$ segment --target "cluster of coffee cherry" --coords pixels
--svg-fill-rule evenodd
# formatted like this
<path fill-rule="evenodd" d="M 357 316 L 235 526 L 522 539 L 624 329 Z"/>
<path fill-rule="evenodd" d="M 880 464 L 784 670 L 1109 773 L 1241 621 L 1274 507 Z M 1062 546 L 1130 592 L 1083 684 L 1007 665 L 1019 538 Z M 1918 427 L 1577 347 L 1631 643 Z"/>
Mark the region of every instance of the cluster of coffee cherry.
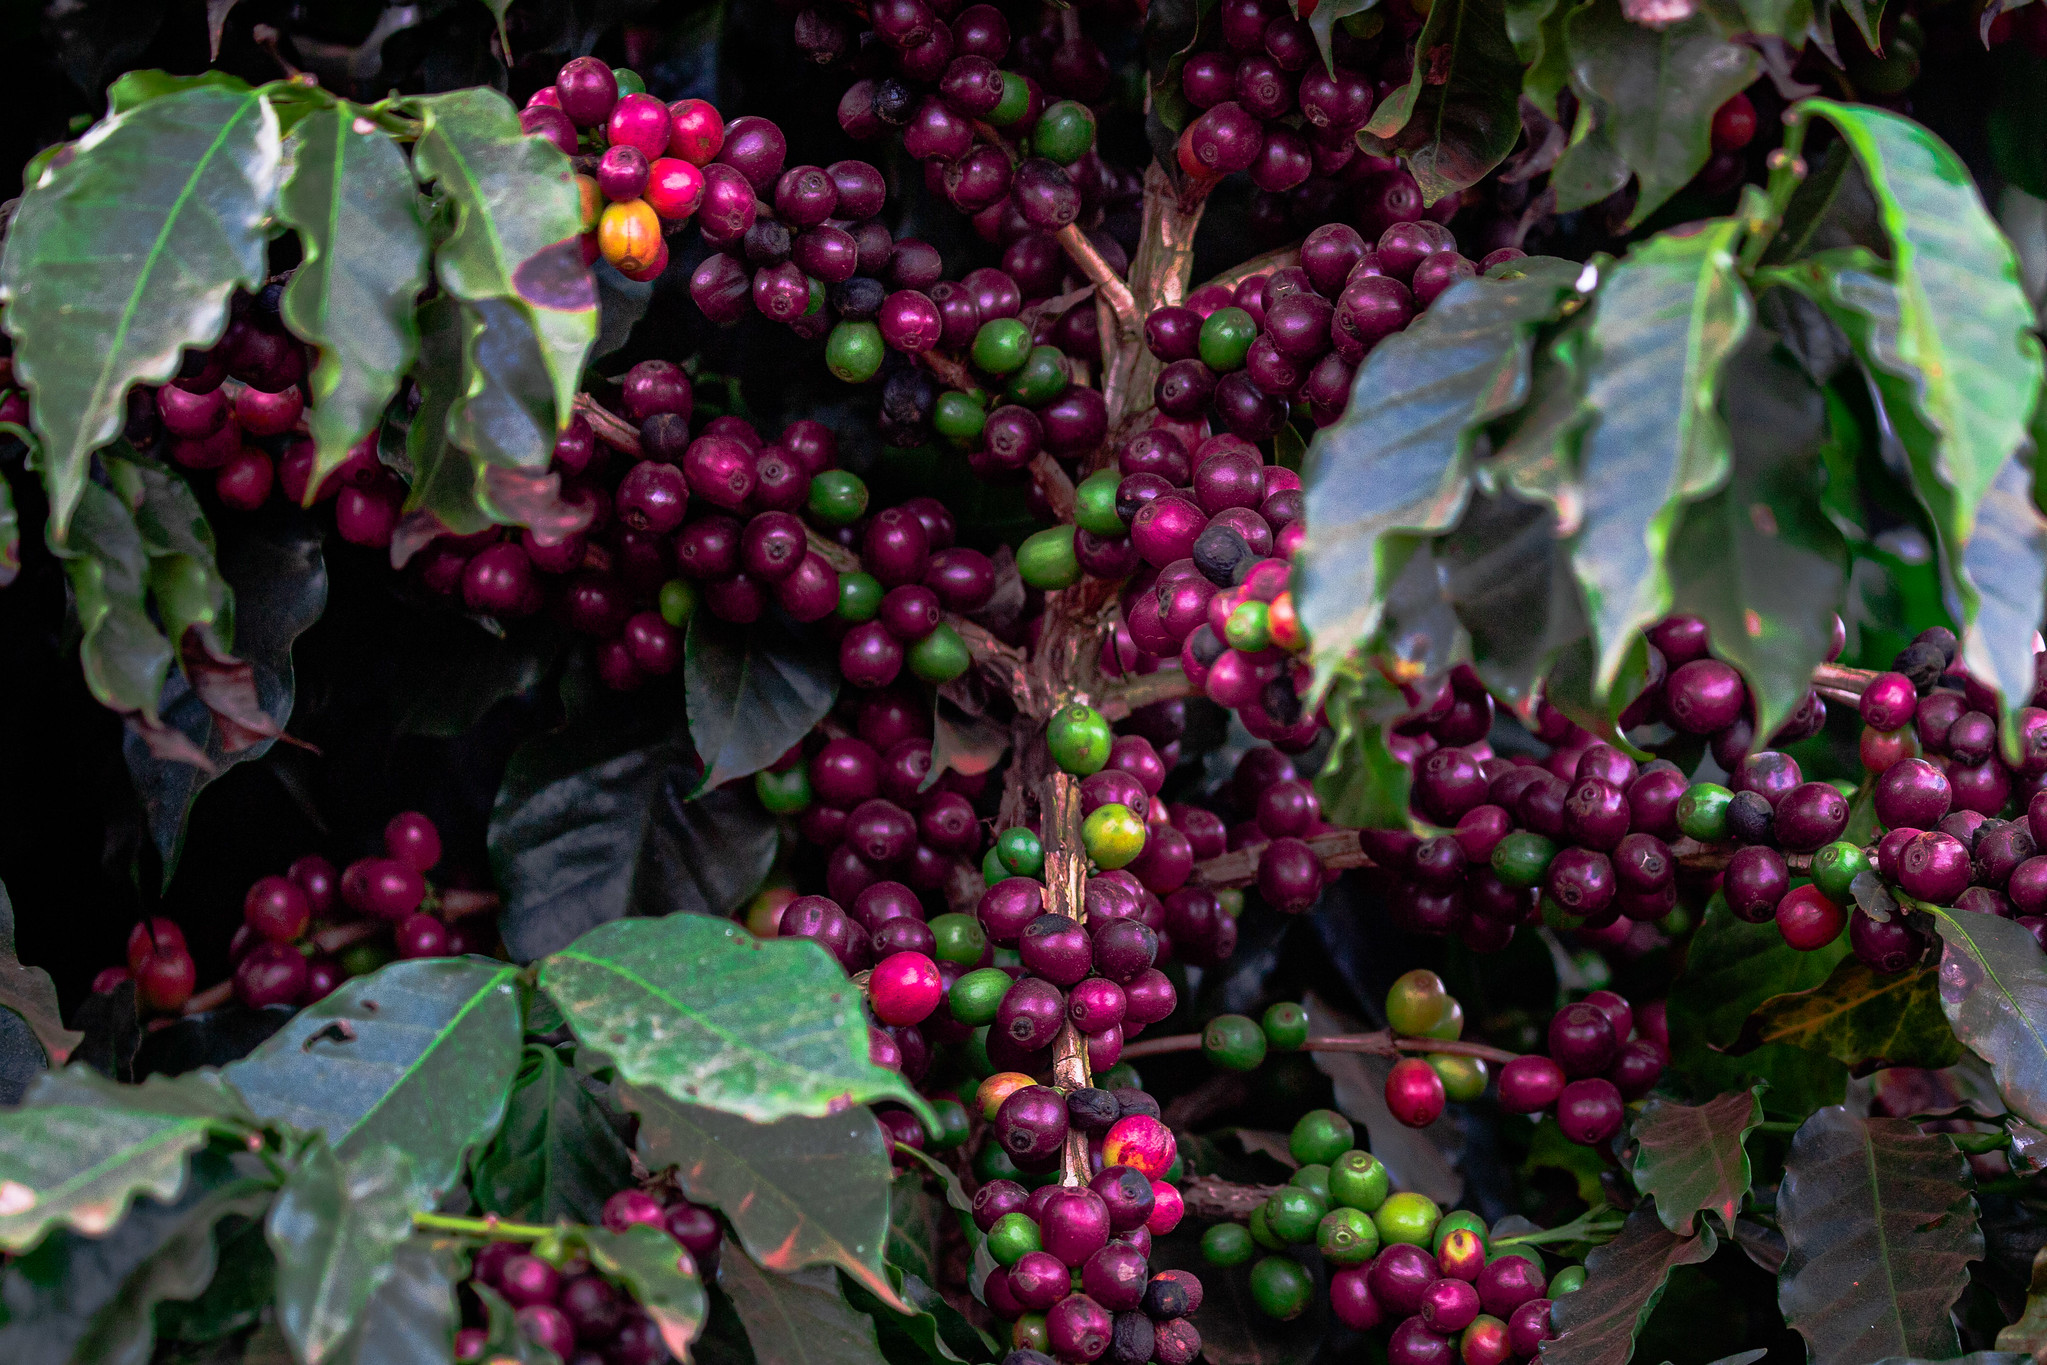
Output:
<path fill-rule="evenodd" d="M 630 279 L 648 281 L 663 273 L 669 260 L 668 236 L 702 208 L 709 214 L 729 214 L 742 198 L 750 215 L 754 188 L 728 164 L 711 165 L 726 143 L 728 130 L 715 108 L 704 100 L 686 99 L 667 104 L 644 92 L 644 83 L 630 69 L 615 69 L 590 56 L 565 63 L 554 84 L 536 91 L 519 117 L 522 131 L 552 143 L 574 160 L 582 217 L 584 260 L 592 265 L 600 256 Z M 735 141 L 745 142 L 745 132 L 734 128 Z"/>
<path fill-rule="evenodd" d="M 462 1298 L 467 1324 L 455 1334 L 455 1360 L 466 1363 L 484 1361 L 491 1336 L 480 1322 L 488 1315 L 472 1285 L 493 1292 L 513 1310 L 514 1325 L 523 1335 L 570 1365 L 662 1365 L 673 1358 L 655 1323 L 625 1291 L 594 1270 L 587 1259 L 542 1239 L 536 1243 L 508 1240 L 491 1240 L 474 1255 Z M 712 1210 L 678 1197 L 666 1203 L 646 1190 L 632 1189 L 614 1194 L 604 1203 L 603 1225 L 617 1233 L 642 1224 L 664 1230 L 681 1248 L 686 1266 L 709 1279 L 714 1274 L 724 1229 Z"/>
<path fill-rule="evenodd" d="M 1252 1209 L 1245 1223 L 1219 1222 L 1205 1231 L 1200 1248 L 1209 1264 L 1226 1267 L 1248 1264 L 1252 1302 L 1263 1314 L 1286 1321 L 1306 1310 L 1314 1293 L 1314 1277 L 1287 1249 L 1313 1245 L 1330 1268 L 1329 1301 L 1338 1320 L 1357 1331 L 1390 1325 L 1387 1358 L 1405 1365 L 1432 1365 L 1460 1358 L 1467 1365 L 1495 1365 L 1536 1355 L 1540 1342 L 1554 1335 L 1549 1318 L 1553 1299 L 1582 1285 L 1583 1269 L 1572 1266 L 1550 1279 L 1540 1253 L 1493 1232 L 1474 1213 L 1444 1212 L 1424 1194 L 1392 1191 L 1389 1171 L 1372 1153 L 1356 1147 L 1353 1126 L 1333 1110 L 1312 1110 L 1295 1124 L 1287 1144 L 1297 1168 L 1289 1181 Z"/>
<path fill-rule="evenodd" d="M 92 991 L 102 994 L 132 979 L 140 1009 L 163 1016 L 224 1001 L 227 991 L 244 1006 L 307 1005 L 323 998 L 349 977 L 367 974 L 393 959 L 457 956 L 489 950 L 469 919 L 448 916 L 444 899 L 425 879 L 442 858 L 441 838 L 432 821 L 420 812 L 401 812 L 385 826 L 383 855 L 357 859 L 339 873 L 327 858 L 312 853 L 295 860 L 283 874 L 260 877 L 244 896 L 243 921 L 230 942 L 231 984 L 196 997 L 197 971 L 182 931 L 174 921 L 157 915 L 139 922 L 129 934 L 126 967 L 108 967 L 94 979 Z"/>

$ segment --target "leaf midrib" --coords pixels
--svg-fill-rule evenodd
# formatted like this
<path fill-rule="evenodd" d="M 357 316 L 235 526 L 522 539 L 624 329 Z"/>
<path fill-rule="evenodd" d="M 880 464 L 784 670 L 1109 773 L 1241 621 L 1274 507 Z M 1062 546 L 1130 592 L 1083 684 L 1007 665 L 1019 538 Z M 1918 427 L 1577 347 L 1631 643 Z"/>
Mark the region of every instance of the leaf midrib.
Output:
<path fill-rule="evenodd" d="M 513 969 L 507 967 L 493 973 L 434 1034 L 429 1043 L 403 1071 L 397 1081 L 384 1092 L 349 1128 L 336 1147 L 358 1134 L 416 1075 L 423 1065 L 438 1052 L 453 1030 L 480 1002 L 513 974 Z"/>

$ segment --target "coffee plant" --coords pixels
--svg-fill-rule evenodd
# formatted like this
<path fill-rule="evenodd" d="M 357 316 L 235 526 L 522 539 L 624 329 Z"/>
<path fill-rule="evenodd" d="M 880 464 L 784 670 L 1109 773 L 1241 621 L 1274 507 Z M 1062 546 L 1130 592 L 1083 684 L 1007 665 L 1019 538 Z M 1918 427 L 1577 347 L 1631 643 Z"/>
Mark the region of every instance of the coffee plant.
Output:
<path fill-rule="evenodd" d="M 320 7 L 228 0 L 152 13 L 78 0 L 23 25 L 22 193 L 0 210 L 0 630 L 11 715 L 0 891 L 0 1361 L 952 1365 L 1447 1365 L 2047 1360 L 2047 501 L 2037 493 L 2047 252 L 2047 6 L 1938 0 L 1740 6 L 1720 0 L 1105 0 L 1084 6 L 920 0 Z"/>

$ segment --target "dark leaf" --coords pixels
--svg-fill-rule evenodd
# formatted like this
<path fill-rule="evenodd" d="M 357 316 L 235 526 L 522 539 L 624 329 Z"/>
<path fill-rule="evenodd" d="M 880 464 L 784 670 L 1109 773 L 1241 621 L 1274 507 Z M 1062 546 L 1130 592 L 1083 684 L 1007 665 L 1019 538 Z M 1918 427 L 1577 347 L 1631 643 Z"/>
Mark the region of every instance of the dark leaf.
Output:
<path fill-rule="evenodd" d="M 631 1183 L 630 1153 L 613 1120 L 589 1081 L 563 1063 L 555 1049 L 528 1043 L 503 1123 L 475 1164 L 471 1185 L 480 1208 L 510 1220 L 529 1223 L 572 1222 L 598 1224 L 606 1198 Z"/>
<path fill-rule="evenodd" d="M 888 1279 L 883 1259 L 890 1209 L 890 1164 L 883 1133 L 871 1114 L 861 1108 L 824 1118 L 788 1118 L 764 1125 L 698 1106 L 676 1103 L 656 1091 L 619 1087 L 620 1103 L 640 1116 L 639 1151 L 650 1169 L 673 1167 L 690 1198 L 715 1205 L 726 1215 L 747 1255 L 782 1275 L 810 1266 L 836 1264 L 896 1311 L 907 1311 Z"/>
<path fill-rule="evenodd" d="M 1755 728 L 1763 736 L 1773 732 L 1798 709 L 1810 692 L 1812 670 L 1827 657 L 1835 612 L 1846 586 L 1846 552 L 1840 536 L 1818 505 L 1823 472 L 1817 453 L 1824 436 L 1824 401 L 1804 371 L 1764 333 L 1757 333 L 1727 362 L 1722 406 L 1733 459 L 1726 485 L 1683 508 L 1667 553 L 1673 607 L 1705 619 L 1719 656 L 1740 667 L 1755 700 Z"/>
<path fill-rule="evenodd" d="M 1859 1118 L 1839 1106 L 1819 1109 L 1795 1134 L 1776 1208 L 1789 1250 L 1779 1280 L 1779 1304 L 1787 1323 L 1803 1334 L 1816 1365 L 1850 1365 L 1891 1356 L 1952 1357 L 1960 1350 L 1950 1311 L 1967 1281 L 1967 1263 L 1984 1255 L 1967 1162 L 1945 1135 L 1924 1133 L 1905 1119 Z"/>
<path fill-rule="evenodd" d="M 148 562 L 142 539 L 126 506 L 111 490 L 88 482 L 77 491 L 71 526 L 61 540 L 53 532 L 48 545 L 65 564 L 81 633 L 80 660 L 88 687 L 96 700 L 153 733 L 165 730 L 156 710 L 172 660 L 172 648 L 149 615 L 146 600 Z M 187 739 L 182 749 L 197 755 Z"/>
<path fill-rule="evenodd" d="M 64 167 L 44 170 L 11 216 L 0 266 L 0 301 L 14 346 L 15 377 L 31 394 L 42 472 L 50 492 L 52 540 L 63 539 L 86 485 L 91 453 L 121 432 L 130 385 L 167 379 L 177 370 L 183 347 L 214 342 L 226 325 L 229 294 L 237 285 L 254 290 L 264 282 L 267 226 L 280 181 L 281 145 L 277 117 L 260 93 L 208 84 L 163 96 L 101 123 L 78 142 Z"/>
<path fill-rule="evenodd" d="M 306 115 L 294 128 L 292 172 L 279 194 L 278 217 L 297 230 L 305 257 L 284 291 L 281 317 L 294 334 L 318 347 L 318 360 L 308 375 L 307 425 L 318 452 L 310 488 L 315 488 L 376 425 L 419 349 L 413 303 L 426 282 L 428 243 L 410 170 L 396 143 L 355 105 L 340 101 Z"/>
<path fill-rule="evenodd" d="M 1991 1064 L 1999 1089 L 2012 1110 L 2036 1125 L 2047 1124 L 2047 975 L 2040 950 L 2025 927 L 2000 917 L 1942 910 L 1934 912 L 1944 946 L 1939 975 L 1940 1002 L 1957 1038 Z"/>
<path fill-rule="evenodd" d="M 1415 48 L 1413 72 L 1407 85 L 1385 98 L 1364 133 L 1378 155 L 1401 154 L 1428 204 L 1476 184 L 1510 154 L 1521 133 L 1519 105 L 1523 65 L 1510 38 L 1505 0 L 1448 0 L 1431 7 Z"/>
<path fill-rule="evenodd" d="M 253 1054 L 220 1073 L 264 1116 L 323 1134 L 344 1159 L 386 1142 L 401 1144 L 417 1163 L 420 1182 L 433 1191 L 447 1190 L 461 1171 L 466 1155 L 498 1128 L 520 1056 L 520 1012 L 514 969 L 502 963 L 466 958 L 404 961 L 351 981 L 302 1012 Z"/>
<path fill-rule="evenodd" d="M 870 1316 L 876 1327 L 882 1352 L 890 1361 L 979 1362 L 998 1360 L 1002 1354 L 987 1335 L 970 1322 L 918 1274 L 907 1272 L 892 1261 L 887 1270 L 901 1297 L 916 1310 L 908 1317 L 890 1310 L 855 1281 L 842 1276 L 841 1286 L 848 1302 Z"/>
<path fill-rule="evenodd" d="M 763 1123 L 791 1116 L 823 1117 L 876 1099 L 897 1099 L 928 1118 L 929 1111 L 900 1074 L 871 1062 L 862 995 L 822 946 L 802 939 L 762 940 L 727 919 L 678 913 L 657 919 L 628 919 L 600 926 L 542 962 L 539 984 L 560 1010 L 582 1046 L 603 1052 L 626 1083 L 660 1089 L 679 1102 L 708 1107 Z"/>
<path fill-rule="evenodd" d="M 1529 1134 L 1528 1151 L 1521 1168 L 1523 1176 L 1540 1169 L 1558 1171 L 1575 1184 L 1578 1197 L 1589 1205 L 1604 1201 L 1601 1175 L 1611 1169 L 1602 1153 L 1567 1138 L 1553 1116 L 1544 1116 Z"/>
<path fill-rule="evenodd" d="M 1558 117 L 1557 96 L 1569 83 L 1569 56 L 1564 27 L 1578 0 L 1507 0 L 1504 25 L 1525 70 L 1521 95 L 1551 121 Z"/>
<path fill-rule="evenodd" d="M 395 1249 L 392 1273 L 368 1300 L 355 1332 L 328 1358 L 343 1365 L 446 1365 L 454 1350 L 454 1333 L 461 1320 L 455 1292 L 459 1275 L 453 1248 L 416 1236 Z"/>
<path fill-rule="evenodd" d="M 1776 997 L 1763 1003 L 1748 1020 L 1734 1049 L 1740 1052 L 1761 1044 L 1783 1043 L 1831 1056 L 1858 1075 L 1882 1066 L 1906 1066 L 1934 1070 L 1953 1065 L 1963 1053 L 1942 1011 L 1936 970 L 1929 966 L 1886 975 L 1875 973 L 1853 957 L 1843 958 L 1825 982 L 1809 990 Z"/>
<path fill-rule="evenodd" d="M 1632 1164 L 1635 1183 L 1642 1193 L 1654 1197 L 1657 1213 L 1672 1234 L 1691 1235 L 1696 1212 L 1718 1214 L 1722 1230 L 1731 1230 L 1751 1185 L 1751 1167 L 1744 1145 L 1747 1134 L 1762 1121 L 1762 1110 L 1754 1091 L 1724 1095 L 1699 1106 L 1685 1106 L 1652 1094 L 1630 1131 L 1639 1149 Z"/>
<path fill-rule="evenodd" d="M 697 789 L 700 793 L 764 769 L 793 747 L 831 708 L 839 691 L 836 658 L 816 641 L 795 636 L 773 615 L 745 627 L 732 626 L 700 611 L 689 623 L 685 651 L 685 679 L 691 742 L 707 767 Z"/>
<path fill-rule="evenodd" d="M 772 865 L 777 843 L 776 826 L 751 796 L 720 791 L 691 802 L 699 767 L 678 743 L 660 743 L 595 761 L 575 735 L 537 740 L 515 755 L 493 809 L 490 844 L 496 879 L 507 897 L 500 930 L 515 960 L 528 961 L 565 947 L 591 928 L 630 915 L 727 914 L 751 896 Z"/>
<path fill-rule="evenodd" d="M 1665 1227 L 1651 1200 L 1646 1200 L 1631 1213 L 1616 1239 L 1590 1252 L 1585 1259 L 1586 1280 L 1582 1288 L 1558 1299 L 1551 1315 L 1558 1337 L 1543 1344 L 1540 1358 L 1545 1365 L 1627 1365 L 1635 1339 L 1662 1294 L 1672 1269 L 1709 1260 L 1718 1246 L 1711 1225 L 1702 1224 L 1697 1237 L 1680 1237 Z"/>
<path fill-rule="evenodd" d="M 636 1225 L 621 1233 L 597 1226 L 578 1230 L 576 1236 L 597 1270 L 624 1286 L 632 1299 L 654 1320 L 670 1352 L 678 1359 L 688 1359 L 688 1346 L 702 1327 L 708 1313 L 704 1289 L 687 1254 L 665 1231 L 646 1225 Z"/>
<path fill-rule="evenodd" d="M 1378 345 L 1360 368 L 1351 405 L 1338 423 L 1317 432 L 1304 471 L 1312 533 L 1302 549 L 1295 596 L 1321 662 L 1339 661 L 1379 627 L 1385 595 L 1403 565 L 1399 552 L 1413 548 L 1406 536 L 1447 530 L 1462 512 L 1468 486 L 1468 460 L 1481 426 L 1518 406 L 1527 397 L 1529 338 L 1570 293 L 1579 268 L 1572 263 L 1531 257 L 1522 276 L 1467 280 L 1451 288 L 1411 326 Z"/>
<path fill-rule="evenodd" d="M 1436 559 L 1445 569 L 1458 620 L 1470 636 L 1474 665 L 1494 693 L 1514 705 L 1527 700 L 1562 650 L 1585 635 L 1587 625 L 1565 545 L 1558 536 L 1556 515 L 1548 508 L 1510 496 L 1474 495 L 1457 527 L 1437 542 Z"/>
<path fill-rule="evenodd" d="M 598 333 L 591 352 L 592 362 L 626 346 L 634 328 L 647 311 L 655 288 L 653 282 L 630 281 L 601 257 L 594 270 L 598 288 L 599 308 Z"/>
<path fill-rule="evenodd" d="M 281 1028 L 297 1012 L 294 1006 L 280 1004 L 253 1009 L 234 1000 L 218 1008 L 181 1016 L 166 1026 L 148 1031 L 134 1057 L 137 1078 L 158 1074 L 175 1077 L 205 1067 L 223 1067 L 244 1057 Z"/>
<path fill-rule="evenodd" d="M 163 1340 L 182 1343 L 209 1343 L 246 1331 L 261 1319 L 273 1296 L 274 1260 L 265 1239 L 262 1219 L 237 1217 L 223 1220 L 215 1229 L 217 1267 L 204 1292 L 192 1300 L 173 1300 L 158 1304 L 154 1316 L 157 1336 Z"/>
<path fill-rule="evenodd" d="M 1374 670 L 1361 682 L 1347 676 L 1338 677 L 1324 706 L 1336 737 L 1314 785 L 1323 806 L 1332 819 L 1355 828 L 1398 828 L 1406 822 L 1411 772 L 1386 746 L 1384 725 L 1406 708 L 1398 693 Z"/>
<path fill-rule="evenodd" d="M 2047 1245 L 2035 1254 L 2024 1311 L 2020 1318 L 1999 1332 L 1995 1343 L 1998 1350 L 2016 1352 L 2030 1356 L 2047 1347 Z"/>
<path fill-rule="evenodd" d="M 2047 127 L 2047 62 L 2027 51 L 2025 45 L 2006 43 L 1995 49 L 1992 60 L 1997 64 L 1996 98 L 1985 119 L 1992 161 L 2000 177 L 2038 199 L 2047 199 L 2047 141 L 2041 134 Z"/>
<path fill-rule="evenodd" d="M 732 1248 L 720 1257 L 718 1282 L 741 1317 L 756 1360 L 777 1365 L 884 1365 L 872 1320 L 854 1309 L 840 1293 L 837 1279 L 828 1268 L 779 1274 L 766 1273 Z"/>
<path fill-rule="evenodd" d="M 80 1004 L 72 1020 L 83 1036 L 73 1055 L 73 1060 L 115 1080 L 132 1080 L 134 1059 L 142 1039 L 134 982 L 128 980 L 109 992 L 93 994 Z"/>
<path fill-rule="evenodd" d="M 310 1365 L 328 1360 L 361 1320 L 370 1300 L 395 1271 L 395 1254 L 412 1232 L 411 1216 L 419 1193 L 413 1164 L 404 1151 L 387 1143 L 369 1145 L 344 1163 L 326 1143 L 316 1141 L 302 1156 L 270 1209 L 265 1236 L 274 1254 L 277 1321 L 299 1359 Z"/>
<path fill-rule="evenodd" d="M 1735 268 L 1734 251 L 1742 230 L 1735 220 L 1713 220 L 1686 236 L 1658 235 L 1608 270 L 1599 290 L 1585 350 L 1585 408 L 1592 419 L 1582 440 L 1580 470 L 1585 514 L 1571 553 L 1597 643 L 1596 688 L 1602 694 L 1611 686 L 1640 630 L 1669 610 L 1670 585 L 1664 557 L 1682 505 L 1716 490 L 1727 478 L 1730 438 L 1716 408 L 1723 367 L 1748 330 L 1753 306 Z"/>
<path fill-rule="evenodd" d="M 1712 152 L 1710 124 L 1717 108 L 1756 80 L 1761 62 L 1753 48 L 1737 43 L 1707 7 L 1661 29 L 1629 22 L 1618 0 L 1598 0 L 1575 11 L 1567 24 L 1573 76 L 1576 86 L 1598 100 L 1602 127 L 1612 146 L 1639 180 L 1639 194 L 1628 226 L 1639 224 L 1702 170 Z"/>
<path fill-rule="evenodd" d="M 1196 49 L 1201 38 L 1211 36 L 1216 26 L 1217 0 L 1163 0 L 1156 6 L 1147 6 L 1144 14 L 1143 41 L 1151 99 L 1148 117 L 1157 120 L 1169 153 L 1173 140 L 1197 113 L 1181 89 L 1181 71 L 1188 56 Z M 1178 172 L 1177 163 L 1164 153 L 1159 158 L 1172 175 Z M 1326 55 L 1328 50 L 1326 34 L 1317 35 Z"/>
<path fill-rule="evenodd" d="M 174 1200 L 141 1200 L 107 1233 L 97 1237 L 62 1229 L 0 1271 L 0 1359 L 29 1365 L 144 1365 L 151 1359 L 155 1306 L 162 1301 L 196 1299 L 212 1280 L 216 1263 L 215 1224 L 230 1216 L 258 1218 L 271 1197 L 271 1182 L 244 1173 L 219 1153 L 207 1152 L 194 1159 L 190 1178 Z"/>
<path fill-rule="evenodd" d="M 2033 685 L 2033 634 L 2047 616 L 2047 525 L 2033 499 L 2034 472 L 2016 455 L 2002 465 L 1979 506 L 1975 530 L 1963 550 L 1962 569 L 1978 593 L 1976 614 L 1964 635 L 1963 654 L 1972 674 L 1996 684 L 2012 711 L 2028 703 Z M 2003 728 L 2009 743 L 2016 745 L 2018 729 L 2009 723 Z"/>
<path fill-rule="evenodd" d="M 452 738 L 469 732 L 500 700 L 532 693 L 553 668 L 567 644 L 566 635 L 542 622 L 499 636 L 480 628 L 461 630 L 451 625 L 433 655 L 398 661 L 406 707 L 399 723 L 400 733 Z"/>
<path fill-rule="evenodd" d="M 61 1067 L 84 1038 L 82 1033 L 64 1028 L 55 985 L 45 970 L 22 964 L 16 955 L 13 907 L 4 883 L 0 883 L 0 1006 L 19 1016 L 31 1030 L 43 1056 L 37 1062 Z"/>
<path fill-rule="evenodd" d="M 235 1094 L 210 1073 L 172 1079 L 153 1078 L 139 1086 L 122 1086 L 81 1065 L 40 1077 L 21 1106 L 0 1113 L 0 1249 L 19 1253 L 33 1247 L 54 1227 L 64 1226 L 87 1236 L 100 1236 L 120 1221 L 137 1198 L 173 1201 L 185 1185 L 189 1160 L 215 1136 L 234 1137 L 255 1127 L 255 1120 Z"/>

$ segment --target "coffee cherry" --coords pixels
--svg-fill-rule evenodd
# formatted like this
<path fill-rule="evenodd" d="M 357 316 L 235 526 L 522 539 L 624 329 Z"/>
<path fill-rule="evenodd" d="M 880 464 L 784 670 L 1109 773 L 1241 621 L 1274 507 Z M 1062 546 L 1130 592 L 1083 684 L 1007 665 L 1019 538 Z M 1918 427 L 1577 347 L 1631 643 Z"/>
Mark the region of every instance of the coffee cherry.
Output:
<path fill-rule="evenodd" d="M 1885 827 L 1893 829 L 1904 827 L 1928 830 L 1949 812 L 1952 802 L 1948 778 L 1932 764 L 1922 759 L 1908 758 L 1891 765 L 1877 781 L 1874 796 L 1875 813 Z"/>
<path fill-rule="evenodd" d="M 311 908 L 302 889 L 286 877 L 267 876 L 254 883 L 245 897 L 244 906 L 245 921 L 252 930 L 266 939 L 280 943 L 291 943 L 303 933 L 311 917 Z"/>
<path fill-rule="evenodd" d="M 1046 737 L 1053 761 L 1064 771 L 1079 776 L 1091 775 L 1106 766 L 1114 737 L 1107 722 L 1097 710 L 1082 703 L 1069 703 L 1054 714 L 1048 723 Z"/>
<path fill-rule="evenodd" d="M 1776 923 L 1787 944 L 1798 951 L 1814 951 L 1833 942 L 1845 926 L 1846 918 L 1840 906 L 1826 897 L 1816 885 L 1808 884 L 1794 888 L 1779 901 L 1775 913 Z"/>
<path fill-rule="evenodd" d="M 1620 1093 L 1611 1082 L 1600 1077 L 1574 1081 L 1565 1088 L 1557 1103 L 1557 1121 L 1565 1136 L 1573 1142 L 1589 1146 L 1604 1142 L 1618 1132 L 1625 1116 L 1625 1110 Z"/>
<path fill-rule="evenodd" d="M 1446 1096 L 1441 1078 L 1424 1059 L 1409 1057 L 1396 1062 L 1389 1071 L 1385 1086 L 1387 1106 L 1399 1121 L 1411 1127 L 1423 1127 L 1440 1117 L 1446 1103 Z"/>

